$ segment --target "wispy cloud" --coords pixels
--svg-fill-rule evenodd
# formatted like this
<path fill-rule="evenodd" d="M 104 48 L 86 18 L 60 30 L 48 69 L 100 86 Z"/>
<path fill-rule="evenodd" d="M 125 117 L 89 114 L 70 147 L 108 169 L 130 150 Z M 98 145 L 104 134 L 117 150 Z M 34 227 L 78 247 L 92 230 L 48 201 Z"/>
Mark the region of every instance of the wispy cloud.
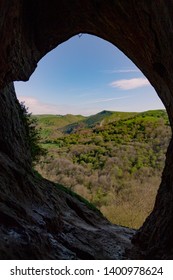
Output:
<path fill-rule="evenodd" d="M 135 72 L 136 73 L 141 71 L 138 69 L 115 69 L 113 70 L 106 70 L 102 71 L 102 72 L 110 74 L 117 73 L 134 73 Z"/>
<path fill-rule="evenodd" d="M 62 108 L 57 105 L 55 105 L 43 102 L 33 97 L 25 96 L 18 96 L 19 101 L 21 102 L 25 102 L 26 107 L 30 108 L 29 109 L 29 112 L 32 112 L 34 114 L 61 114 L 62 112 Z"/>
<path fill-rule="evenodd" d="M 87 102 L 87 104 L 102 103 L 111 101 L 116 100 L 125 99 L 131 97 L 129 96 L 122 96 L 122 97 L 108 98 L 101 98 L 97 100 L 94 100 L 90 102 Z"/>
<path fill-rule="evenodd" d="M 108 84 L 112 87 L 118 88 L 124 90 L 129 90 L 142 87 L 150 85 L 149 81 L 145 78 L 135 78 L 131 79 L 123 79 L 115 81 L 111 82 L 113 83 Z"/>
<path fill-rule="evenodd" d="M 86 102 L 85 104 L 80 104 L 80 106 L 75 105 L 71 104 L 72 105 L 66 104 L 52 104 L 44 102 L 41 101 L 36 98 L 29 96 L 18 96 L 19 101 L 21 102 L 25 102 L 26 107 L 30 108 L 29 109 L 28 111 L 32 113 L 33 115 L 44 114 L 54 114 L 54 115 L 58 114 L 62 115 L 69 114 L 75 114 L 73 115 L 79 114 L 88 116 L 89 115 L 97 113 L 99 110 L 99 108 L 91 108 L 91 106 L 85 106 Z"/>
<path fill-rule="evenodd" d="M 141 72 L 137 69 L 120 69 L 118 70 L 113 70 L 112 73 L 129 73 L 134 72 L 132 73 L 137 72 Z"/>

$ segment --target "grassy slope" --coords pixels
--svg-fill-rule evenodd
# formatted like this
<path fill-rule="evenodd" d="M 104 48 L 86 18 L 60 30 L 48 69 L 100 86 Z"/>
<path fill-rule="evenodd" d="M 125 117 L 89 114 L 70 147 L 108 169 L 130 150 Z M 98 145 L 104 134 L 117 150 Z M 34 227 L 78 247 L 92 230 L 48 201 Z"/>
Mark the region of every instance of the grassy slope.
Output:
<path fill-rule="evenodd" d="M 79 122 L 85 119 L 86 118 L 80 115 L 74 115 L 68 114 L 64 116 L 60 115 L 36 115 L 34 116 L 38 121 L 39 128 L 41 129 L 41 137 L 43 140 L 46 139 L 53 139 L 55 138 L 63 135 L 61 131 L 61 128 L 66 126 L 72 123 Z"/>
<path fill-rule="evenodd" d="M 97 114 L 87 117 L 79 122 L 76 122 L 68 125 L 61 129 L 65 133 L 73 133 L 81 129 L 93 128 L 93 127 L 97 125 L 101 125 L 122 119 L 125 119 L 129 117 L 135 116 L 138 113 L 130 112 L 119 112 L 105 111 L 105 110 Z"/>

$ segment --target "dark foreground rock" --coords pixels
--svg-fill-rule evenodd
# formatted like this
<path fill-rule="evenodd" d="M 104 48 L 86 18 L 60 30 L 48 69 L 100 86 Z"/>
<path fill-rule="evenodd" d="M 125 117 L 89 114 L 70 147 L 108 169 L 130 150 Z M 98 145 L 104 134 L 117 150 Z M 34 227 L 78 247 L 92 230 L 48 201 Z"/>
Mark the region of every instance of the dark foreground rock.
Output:
<path fill-rule="evenodd" d="M 8 179 L 5 173 L 0 171 L 1 186 L 5 187 L 8 185 L 11 193 L 1 192 L 0 215 L 0 220 L 1 224 L 0 231 L 0 259 L 122 259 L 126 258 L 125 250 L 131 248 L 131 239 L 135 231 L 130 229 L 110 224 L 99 212 L 90 209 L 82 202 L 61 190 L 52 183 L 46 180 L 37 178 L 34 174 L 25 174 L 23 170 L 17 169 L 8 157 L 0 155 L 0 165 L 4 170 L 8 170 Z"/>

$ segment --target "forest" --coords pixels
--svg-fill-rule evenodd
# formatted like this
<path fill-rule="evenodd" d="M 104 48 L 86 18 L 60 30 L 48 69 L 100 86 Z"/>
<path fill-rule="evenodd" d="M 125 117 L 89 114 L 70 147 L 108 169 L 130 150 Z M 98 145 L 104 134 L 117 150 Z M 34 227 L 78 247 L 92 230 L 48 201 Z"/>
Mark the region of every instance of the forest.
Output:
<path fill-rule="evenodd" d="M 82 196 L 99 209 L 107 219 L 113 223 L 133 228 L 139 228 L 152 210 L 157 192 L 159 186 L 164 165 L 166 151 L 171 137 L 171 131 L 167 114 L 165 110 L 154 110 L 140 113 L 130 112 L 121 112 L 103 111 L 95 115 L 87 117 L 79 115 L 38 115 L 33 117 L 37 120 L 37 127 L 40 132 L 40 145 L 45 150 L 45 154 L 36 162 L 34 167 L 43 177 L 62 185 Z"/>

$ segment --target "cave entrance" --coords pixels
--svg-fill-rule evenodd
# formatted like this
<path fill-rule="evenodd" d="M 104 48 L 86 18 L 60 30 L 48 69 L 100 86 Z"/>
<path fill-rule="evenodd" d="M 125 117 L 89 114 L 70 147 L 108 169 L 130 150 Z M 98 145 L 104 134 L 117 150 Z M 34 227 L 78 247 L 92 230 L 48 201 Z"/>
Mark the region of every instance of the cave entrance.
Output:
<path fill-rule="evenodd" d="M 41 144 L 49 152 L 35 167 L 44 177 L 55 182 L 63 184 L 87 199 L 99 208 L 102 212 L 111 222 L 138 229 L 152 210 L 160 180 L 165 158 L 164 158 L 170 135 L 167 116 L 163 106 L 154 90 L 142 73 L 125 55 L 114 46 L 98 37 L 85 34 L 75 36 L 52 51 L 41 61 L 37 71 L 31 77 L 29 83 L 16 83 L 16 90 L 19 100 L 25 102 L 29 109 L 38 119 L 38 125 L 42 128 L 41 139 Z"/>

